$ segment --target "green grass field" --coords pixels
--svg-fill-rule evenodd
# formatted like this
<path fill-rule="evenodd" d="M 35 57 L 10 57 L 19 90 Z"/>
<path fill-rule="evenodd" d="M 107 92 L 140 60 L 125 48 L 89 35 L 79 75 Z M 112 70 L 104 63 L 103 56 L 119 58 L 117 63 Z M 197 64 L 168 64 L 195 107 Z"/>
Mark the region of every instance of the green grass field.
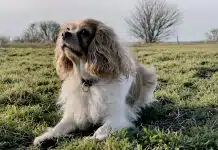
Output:
<path fill-rule="evenodd" d="M 129 129 L 116 133 L 105 141 L 99 142 L 84 139 L 82 134 L 78 133 L 74 136 L 70 136 L 66 138 L 60 138 L 55 145 L 55 149 L 87 150 L 115 150 L 120 149 L 124 150 L 161 149 L 218 149 L 218 44 L 200 44 L 198 45 L 157 45 L 134 48 L 136 54 L 141 62 L 147 66 L 153 64 L 157 70 L 159 86 L 155 92 L 155 96 L 159 101 L 154 104 L 143 111 L 141 121 L 138 125 L 137 129 Z M 38 149 L 32 145 L 34 137 L 40 135 L 47 127 L 54 126 L 60 117 L 57 113 L 57 108 L 55 104 L 61 84 L 57 77 L 53 63 L 54 52 L 52 48 L 13 48 L 0 48 L 0 150 L 11 149 L 17 149 L 21 150 L 28 149 Z M 44 148 L 51 146 L 45 145 Z"/>

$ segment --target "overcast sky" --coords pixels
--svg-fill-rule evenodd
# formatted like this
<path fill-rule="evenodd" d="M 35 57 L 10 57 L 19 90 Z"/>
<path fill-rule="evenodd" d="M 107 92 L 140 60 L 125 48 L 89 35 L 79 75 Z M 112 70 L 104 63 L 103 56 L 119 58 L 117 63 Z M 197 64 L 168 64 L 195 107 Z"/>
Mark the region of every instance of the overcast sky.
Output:
<path fill-rule="evenodd" d="M 55 20 L 61 23 L 67 22 L 72 20 L 84 18 L 92 18 L 99 19 L 103 21 L 114 28 L 121 40 L 129 41 L 133 39 L 128 32 L 128 28 L 126 22 L 125 24 L 124 18 L 128 17 L 136 4 L 137 0 L 1 0 L 0 11 L 0 35 L 15 36 L 20 35 L 26 26 L 30 23 L 35 21 L 48 20 Z M 176 4 L 183 14 L 183 23 L 178 27 L 178 31 L 180 40 L 184 41 L 195 40 L 204 40 L 205 38 L 204 33 L 212 28 L 218 28 L 218 0 L 166 0 L 171 3 Z M 169 40 L 176 40 L 176 36 L 174 36 Z"/>

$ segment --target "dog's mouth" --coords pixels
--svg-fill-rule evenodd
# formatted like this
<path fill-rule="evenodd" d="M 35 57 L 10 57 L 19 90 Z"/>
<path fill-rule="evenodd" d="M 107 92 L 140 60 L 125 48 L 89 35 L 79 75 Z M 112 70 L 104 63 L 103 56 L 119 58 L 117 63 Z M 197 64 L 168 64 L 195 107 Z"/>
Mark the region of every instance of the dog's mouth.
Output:
<path fill-rule="evenodd" d="M 77 56 L 78 57 L 82 57 L 83 56 L 82 52 L 80 52 L 76 50 L 64 43 L 62 47 L 63 50 L 70 50 L 70 52 L 71 52 Z"/>

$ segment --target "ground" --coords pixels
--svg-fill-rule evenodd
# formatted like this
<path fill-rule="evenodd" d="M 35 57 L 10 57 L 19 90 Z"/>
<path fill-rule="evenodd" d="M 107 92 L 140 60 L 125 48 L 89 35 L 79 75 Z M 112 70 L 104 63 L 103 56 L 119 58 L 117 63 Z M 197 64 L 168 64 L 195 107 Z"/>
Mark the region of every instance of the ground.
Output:
<path fill-rule="evenodd" d="M 84 139 L 81 133 L 77 133 L 76 135 L 58 139 L 58 141 L 52 146 L 56 149 L 69 149 L 76 150 L 95 149 L 99 150 L 136 149 L 140 150 L 147 149 L 218 149 L 218 45 L 214 44 L 191 44 L 189 45 L 155 45 L 135 47 L 133 48 L 140 61 L 146 66 L 154 65 L 157 71 L 159 84 L 157 89 L 154 94 L 158 101 L 143 111 L 141 119 L 137 124 L 137 129 L 127 129 L 113 135 L 105 141 L 99 142 Z M 61 84 L 56 74 L 54 66 L 54 52 L 53 48 L 39 48 L 41 47 L 30 48 L 29 47 L 16 47 L 0 48 L 0 149 L 38 149 L 32 145 L 34 137 L 40 135 L 47 127 L 54 126 L 60 118 L 55 104 Z M 45 145 L 41 148 L 47 148 L 52 145 Z"/>

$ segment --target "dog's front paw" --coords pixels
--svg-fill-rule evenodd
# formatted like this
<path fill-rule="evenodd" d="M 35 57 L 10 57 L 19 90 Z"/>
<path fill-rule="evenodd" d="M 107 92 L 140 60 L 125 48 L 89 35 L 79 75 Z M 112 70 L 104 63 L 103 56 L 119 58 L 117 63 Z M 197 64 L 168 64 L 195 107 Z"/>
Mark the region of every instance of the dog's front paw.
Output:
<path fill-rule="evenodd" d="M 35 146 L 39 146 L 42 145 L 45 141 L 50 140 L 53 138 L 52 133 L 51 132 L 47 132 L 43 134 L 42 135 L 35 138 L 33 142 L 34 147 Z"/>
<path fill-rule="evenodd" d="M 92 137 L 89 138 L 92 139 L 99 141 L 102 141 L 106 139 L 110 134 L 112 131 L 112 129 L 110 125 L 106 124 L 104 124 L 104 125 L 98 128 Z"/>

